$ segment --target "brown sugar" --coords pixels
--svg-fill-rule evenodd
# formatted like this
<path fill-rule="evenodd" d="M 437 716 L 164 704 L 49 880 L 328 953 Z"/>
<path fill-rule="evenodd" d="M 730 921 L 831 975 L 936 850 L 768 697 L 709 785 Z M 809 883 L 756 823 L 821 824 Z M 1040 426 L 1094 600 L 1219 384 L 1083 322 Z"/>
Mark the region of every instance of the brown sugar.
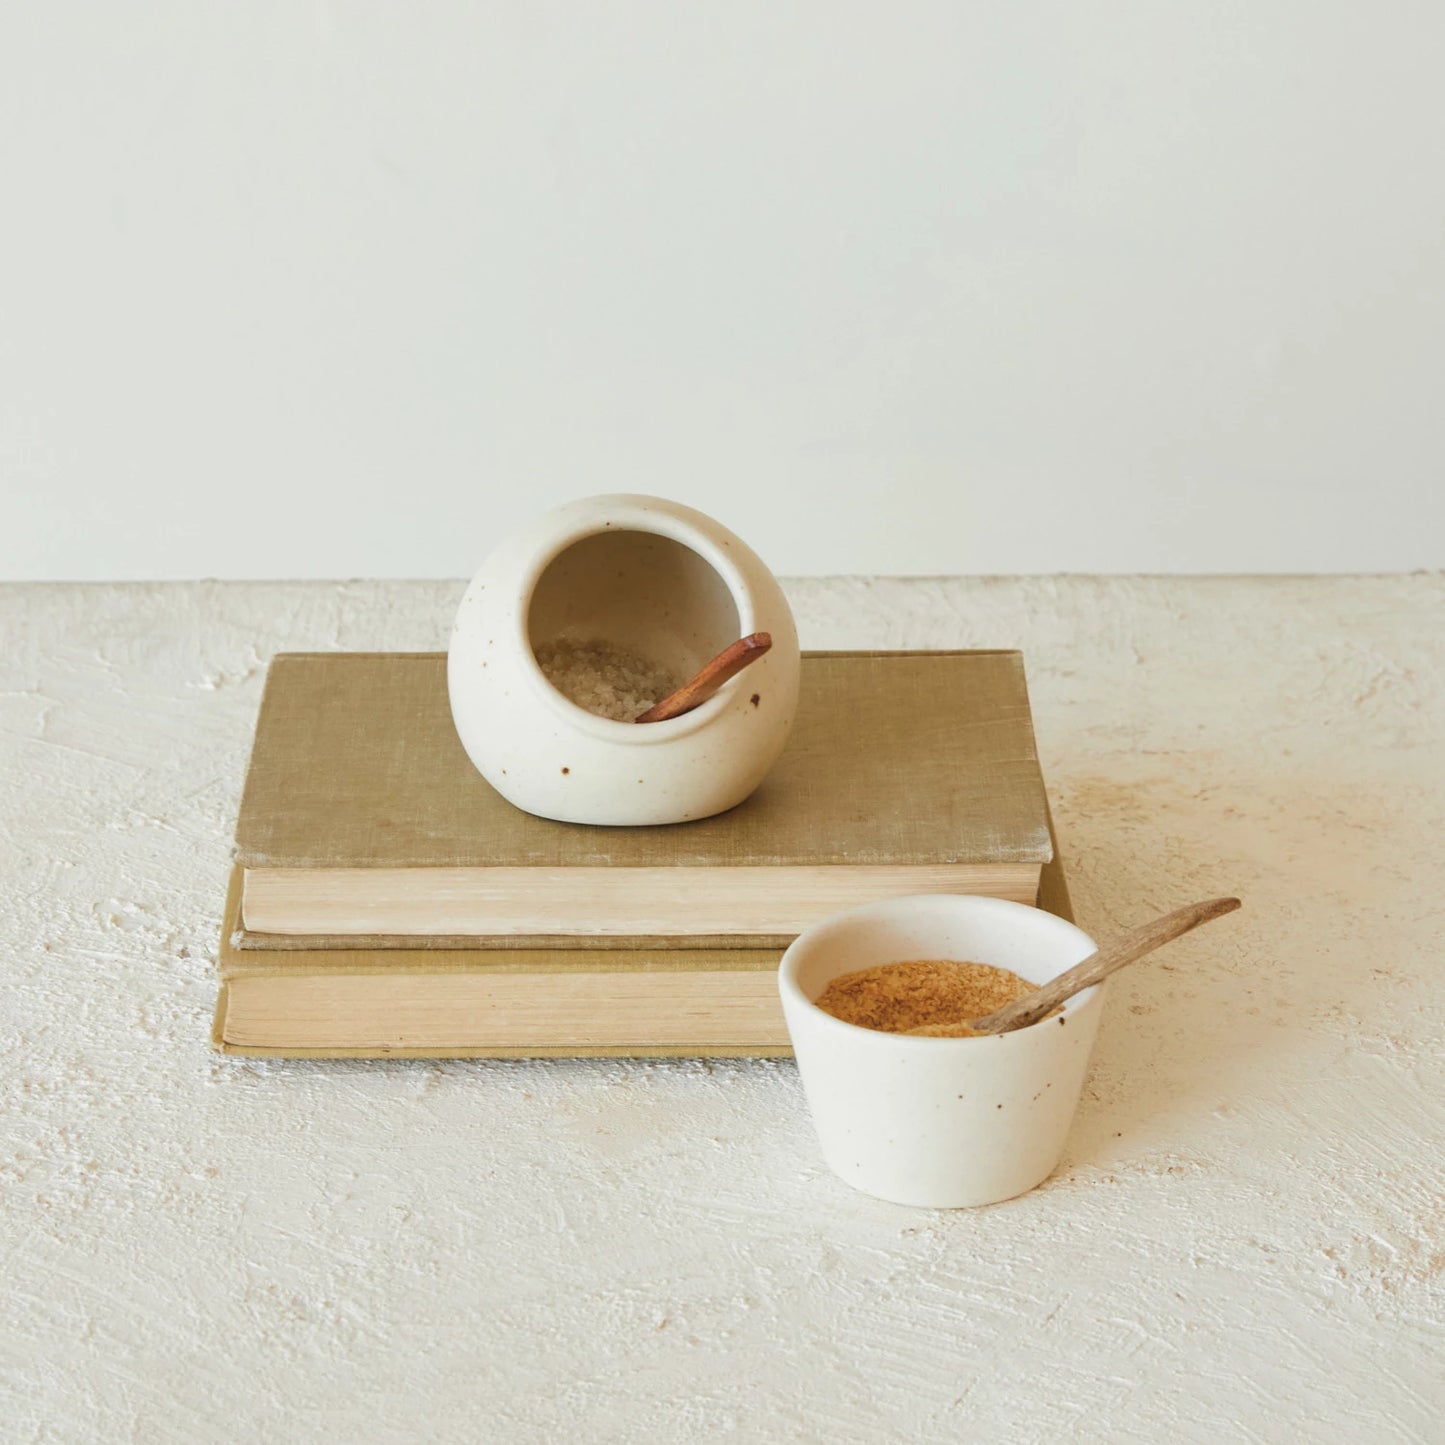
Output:
<path fill-rule="evenodd" d="M 870 967 L 834 978 L 815 1002 L 818 1007 L 844 1022 L 884 1032 L 901 1033 L 924 1029 L 933 1036 L 964 1037 L 977 1036 L 966 1024 L 1033 992 L 1036 986 L 1011 971 L 983 963 L 936 960 L 909 960 Z"/>

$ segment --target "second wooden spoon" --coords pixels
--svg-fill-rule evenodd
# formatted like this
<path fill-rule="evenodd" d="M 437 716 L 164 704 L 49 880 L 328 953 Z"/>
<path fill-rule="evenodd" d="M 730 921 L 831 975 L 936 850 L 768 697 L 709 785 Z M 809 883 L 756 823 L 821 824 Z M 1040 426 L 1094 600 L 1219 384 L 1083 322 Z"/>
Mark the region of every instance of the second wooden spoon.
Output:
<path fill-rule="evenodd" d="M 1227 897 L 1200 902 L 1168 913 L 1106 943 L 1086 959 L 1021 999 L 983 1017 L 966 1021 L 969 1029 L 979 1034 L 1000 1034 L 1034 1024 L 1072 996 L 1198 926 L 1237 910 L 1241 905 L 1239 898 Z M 947 1031 L 958 1027 L 957 1023 L 924 1025 L 906 1032 L 916 1036 L 948 1036 Z"/>
<path fill-rule="evenodd" d="M 729 680 L 771 649 L 772 639 L 768 632 L 758 632 L 738 640 L 713 658 L 688 681 L 637 717 L 635 723 L 650 723 L 668 720 L 692 710 L 712 696 Z"/>

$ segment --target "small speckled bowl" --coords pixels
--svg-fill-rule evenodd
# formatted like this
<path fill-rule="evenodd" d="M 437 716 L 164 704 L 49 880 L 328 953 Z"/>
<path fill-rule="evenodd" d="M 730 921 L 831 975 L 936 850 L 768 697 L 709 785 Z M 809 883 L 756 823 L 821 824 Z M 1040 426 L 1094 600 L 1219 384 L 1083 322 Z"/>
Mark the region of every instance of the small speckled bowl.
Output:
<path fill-rule="evenodd" d="M 757 787 L 782 751 L 797 710 L 801 659 L 794 621 L 782 589 L 755 552 L 714 518 L 665 499 L 636 495 L 609 495 L 582 499 L 542 515 L 494 549 L 465 593 L 452 632 L 448 662 L 449 696 L 458 737 L 473 763 L 495 789 L 515 805 L 544 818 L 597 825 L 653 825 L 704 818 L 738 805 Z M 643 725 L 596 716 L 573 703 L 549 682 L 535 654 L 540 645 L 602 640 L 639 654 L 685 680 L 736 639 L 759 630 L 771 634 L 772 649 L 698 708 L 675 719 Z"/>
<path fill-rule="evenodd" d="M 779 975 L 782 1005 L 824 1159 L 840 1179 L 867 1193 L 901 1204 L 938 1208 L 978 1206 L 1010 1198 L 1040 1184 L 1056 1167 L 1079 1099 L 1102 1008 L 1102 986 L 1086 990 L 1069 1001 L 1060 1015 L 1004 1035 L 960 1038 L 910 1037 L 857 1027 L 826 1014 L 813 1003 L 834 977 L 867 967 L 917 958 L 993 963 L 1040 985 L 1068 969 L 1097 949 L 1086 933 L 1044 910 L 992 898 L 952 895 L 906 897 L 863 906 L 819 923 L 799 936 L 782 958 Z"/>

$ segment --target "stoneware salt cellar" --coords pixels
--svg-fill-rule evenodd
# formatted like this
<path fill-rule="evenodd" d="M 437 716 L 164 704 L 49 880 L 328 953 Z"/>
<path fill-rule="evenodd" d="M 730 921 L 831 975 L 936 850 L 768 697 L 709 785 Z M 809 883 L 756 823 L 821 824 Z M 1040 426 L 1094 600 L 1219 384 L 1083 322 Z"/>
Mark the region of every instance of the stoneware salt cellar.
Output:
<path fill-rule="evenodd" d="M 463 597 L 450 641 L 448 668 L 450 702 L 458 735 L 472 761 L 491 785 L 516 806 L 546 818 L 587 824 L 646 825 L 700 819 L 733 807 L 752 794 L 780 754 L 795 716 L 799 683 L 799 651 L 794 621 L 781 587 L 757 555 L 736 535 L 701 512 L 664 499 L 639 495 L 606 495 L 576 501 L 539 517 L 491 553 Z M 651 660 L 682 681 L 732 643 L 758 631 L 771 634 L 771 649 L 694 710 L 666 721 L 642 724 L 600 716 L 569 700 L 549 680 L 538 660 L 537 649 L 599 642 Z"/>

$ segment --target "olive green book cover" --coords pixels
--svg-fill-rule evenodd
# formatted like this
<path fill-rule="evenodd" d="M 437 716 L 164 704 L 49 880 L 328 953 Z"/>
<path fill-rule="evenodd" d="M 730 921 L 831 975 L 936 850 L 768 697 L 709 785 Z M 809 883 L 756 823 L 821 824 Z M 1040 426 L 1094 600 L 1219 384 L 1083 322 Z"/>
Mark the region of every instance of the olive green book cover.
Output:
<path fill-rule="evenodd" d="M 378 887 L 392 887 L 412 869 L 533 869 L 537 887 L 557 869 L 936 869 L 948 890 L 985 892 L 1032 901 L 1052 849 L 1021 655 L 1015 651 L 806 653 L 798 718 L 782 758 L 752 798 L 724 815 L 688 823 L 642 828 L 603 828 L 537 819 L 505 802 L 472 767 L 453 731 L 447 697 L 445 654 L 281 654 L 268 674 L 237 830 L 236 860 L 250 875 L 304 894 L 310 877 L 365 869 Z M 356 927 L 338 935 L 311 928 L 274 932 L 242 926 L 233 941 L 238 948 L 468 947 L 481 930 L 454 934 Z M 729 946 L 737 939 L 722 932 L 673 933 L 648 929 L 647 946 Z M 563 939 L 525 931 L 488 947 L 565 946 Z M 790 934 L 758 928 L 747 940 L 755 947 L 781 945 Z M 643 941 L 625 929 L 605 943 L 626 949 Z M 596 943 L 579 924 L 571 946 Z M 706 886 L 701 872 L 688 885 Z"/>

